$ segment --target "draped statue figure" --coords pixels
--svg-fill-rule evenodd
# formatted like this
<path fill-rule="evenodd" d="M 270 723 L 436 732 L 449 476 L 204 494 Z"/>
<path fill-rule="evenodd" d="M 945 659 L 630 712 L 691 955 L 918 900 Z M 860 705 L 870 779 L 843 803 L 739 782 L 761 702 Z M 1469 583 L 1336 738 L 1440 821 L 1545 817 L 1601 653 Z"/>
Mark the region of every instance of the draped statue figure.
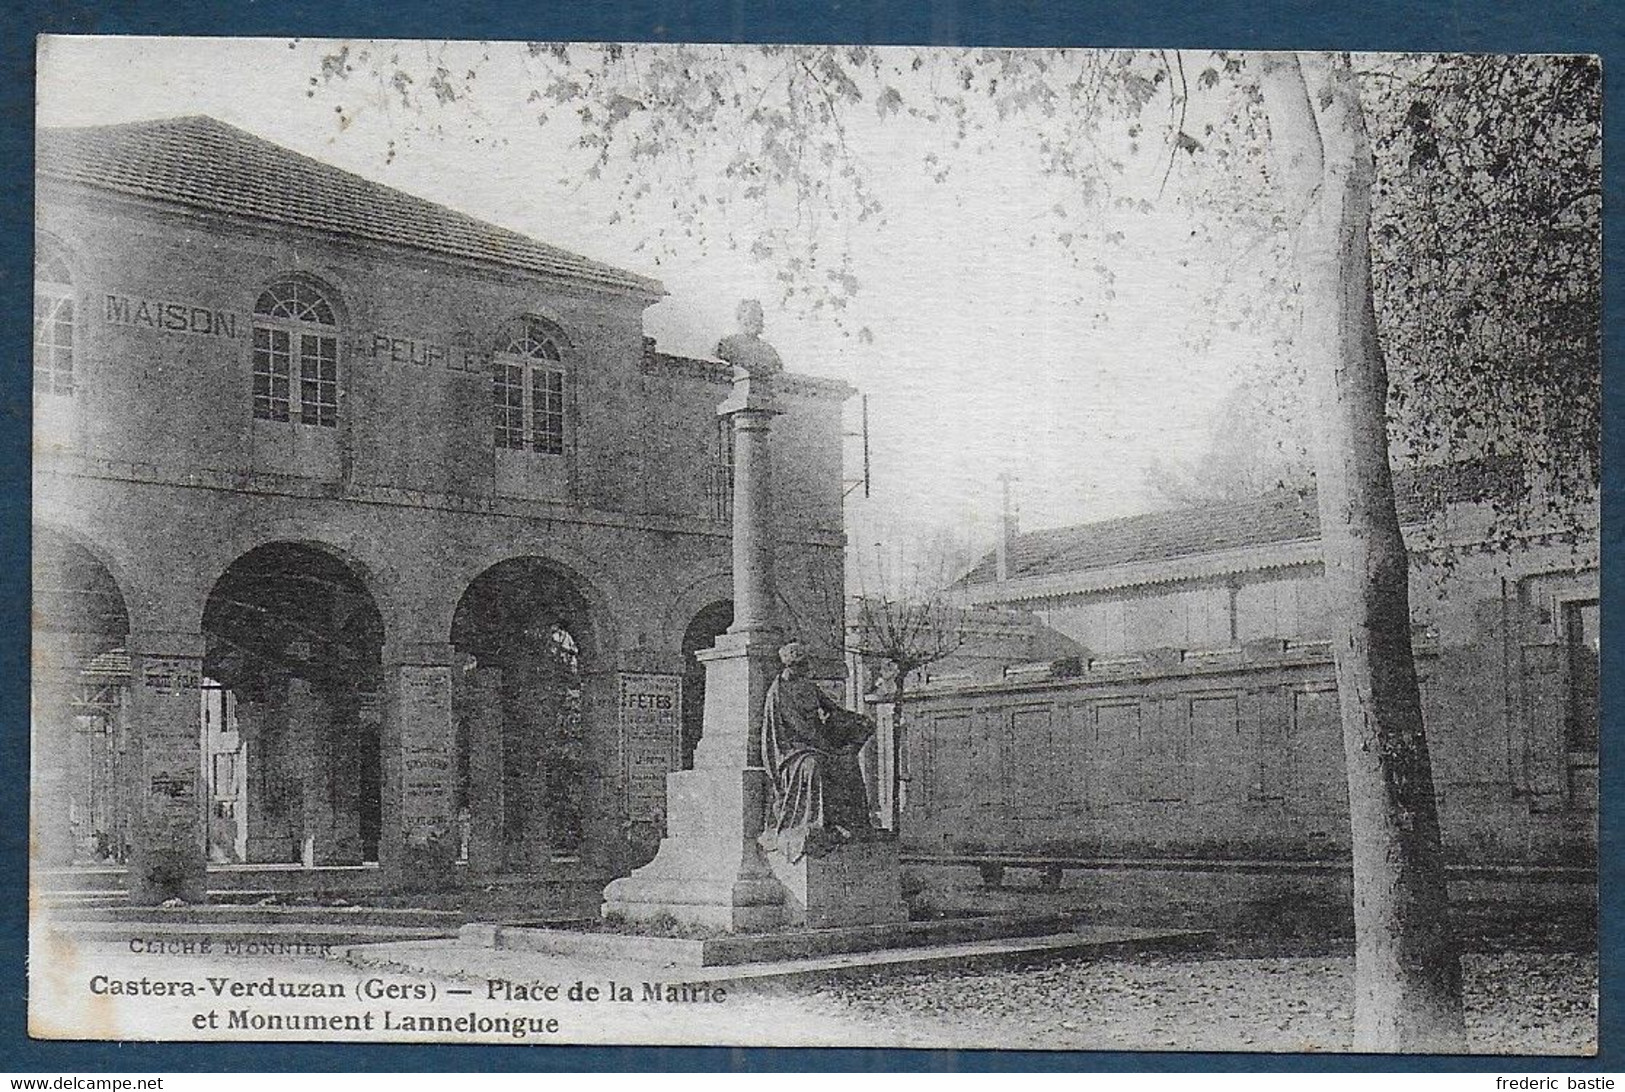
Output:
<path fill-rule="evenodd" d="M 872 836 L 867 794 L 857 755 L 876 729 L 872 719 L 841 707 L 807 676 L 808 655 L 803 645 L 793 642 L 778 650 L 783 669 L 771 684 L 765 699 L 763 721 L 763 752 L 772 787 L 772 799 L 762 839 L 765 848 L 777 848 L 791 864 L 805 856 L 819 856 L 846 842 Z"/>

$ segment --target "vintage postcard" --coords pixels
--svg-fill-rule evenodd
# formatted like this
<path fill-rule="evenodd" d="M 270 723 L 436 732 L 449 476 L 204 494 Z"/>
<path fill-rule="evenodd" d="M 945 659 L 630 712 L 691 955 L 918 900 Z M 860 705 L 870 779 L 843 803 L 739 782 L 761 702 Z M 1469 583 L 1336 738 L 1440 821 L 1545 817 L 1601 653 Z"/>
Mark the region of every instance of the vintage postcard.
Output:
<path fill-rule="evenodd" d="M 30 1034 L 43 1039 L 399 1041 L 1587 1055 L 1597 1052 L 1601 101 L 1595 57 L 135 38 L 46 36 L 39 45 L 34 357 Z"/>

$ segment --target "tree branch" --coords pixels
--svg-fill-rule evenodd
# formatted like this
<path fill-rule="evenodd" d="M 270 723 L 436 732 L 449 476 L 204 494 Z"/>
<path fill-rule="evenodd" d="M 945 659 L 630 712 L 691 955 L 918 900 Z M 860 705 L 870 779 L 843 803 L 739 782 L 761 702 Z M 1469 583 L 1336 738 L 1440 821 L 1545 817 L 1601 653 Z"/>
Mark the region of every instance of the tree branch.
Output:
<path fill-rule="evenodd" d="M 1180 147 L 1180 139 L 1184 134 L 1184 126 L 1187 114 L 1189 101 L 1189 88 L 1183 64 L 1182 53 L 1176 49 L 1175 58 L 1181 85 L 1179 100 L 1179 111 L 1169 152 L 1169 158 L 1158 191 L 1159 200 L 1164 192 Z"/>

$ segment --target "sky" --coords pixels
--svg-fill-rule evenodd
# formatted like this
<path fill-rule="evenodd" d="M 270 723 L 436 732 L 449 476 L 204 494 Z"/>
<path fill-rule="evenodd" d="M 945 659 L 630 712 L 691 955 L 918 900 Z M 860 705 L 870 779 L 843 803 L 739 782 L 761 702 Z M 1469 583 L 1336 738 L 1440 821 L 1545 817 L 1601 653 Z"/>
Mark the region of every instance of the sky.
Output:
<path fill-rule="evenodd" d="M 1151 460 L 1195 459 L 1211 439 L 1214 408 L 1269 348 L 1259 335 L 1232 331 L 1202 301 L 1224 272 L 1187 243 L 1191 227 L 1179 212 L 1099 214 L 1121 237 L 1096 255 L 1115 275 L 1110 299 L 1094 274 L 1041 237 L 1060 182 L 1041 175 L 1023 148 L 1033 135 L 1031 120 L 989 125 L 990 139 L 952 154 L 951 182 L 934 184 L 920 164 L 942 139 L 939 131 L 858 110 L 850 122 L 853 150 L 885 211 L 885 224 L 846 233 L 861 286 L 841 327 L 778 306 L 773 269 L 701 239 L 657 261 L 647 243 L 662 222 L 589 177 L 574 118 L 559 106 L 539 125 L 518 46 L 391 44 L 479 68 L 479 94 L 450 110 L 406 110 L 358 80 L 330 86 L 317 77 L 334 41 L 247 39 L 54 38 L 41 45 L 38 116 L 41 126 L 98 124 L 202 113 L 359 174 L 573 251 L 661 279 L 670 295 L 645 313 L 645 330 L 667 352 L 709 356 L 743 297 L 763 299 L 768 332 L 790 370 L 843 379 L 868 396 L 872 490 L 849 493 L 846 522 L 855 547 L 896 551 L 944 534 L 978 549 L 992 543 L 1000 501 L 999 475 L 1009 473 L 1023 531 L 1116 517 L 1159 506 L 1143 475 Z M 1134 193 L 1177 192 L 1184 179 L 1165 156 L 1147 155 Z M 848 477 L 860 474 L 860 441 L 848 445 Z M 857 431 L 859 399 L 848 406 L 849 430 Z M 860 325 L 873 332 L 872 343 L 849 336 Z"/>

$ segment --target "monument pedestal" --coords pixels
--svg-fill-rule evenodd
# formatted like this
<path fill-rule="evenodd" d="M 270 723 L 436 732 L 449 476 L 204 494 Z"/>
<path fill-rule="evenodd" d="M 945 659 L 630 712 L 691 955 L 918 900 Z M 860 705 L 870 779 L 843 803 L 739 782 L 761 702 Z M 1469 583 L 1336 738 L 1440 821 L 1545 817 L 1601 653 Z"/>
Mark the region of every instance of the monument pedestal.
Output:
<path fill-rule="evenodd" d="M 759 752 L 759 715 L 779 664 L 769 634 L 724 634 L 713 649 L 699 654 L 707 669 L 705 727 L 693 770 L 670 773 L 667 778 L 667 834 L 652 862 L 607 886 L 602 914 L 636 922 L 665 921 L 732 932 L 750 932 L 793 926 L 815 929 L 905 922 L 908 914 L 901 896 L 897 841 L 889 836 L 853 842 L 790 864 L 777 849 L 764 849 L 760 840 L 771 789 Z M 749 764 L 741 769 L 739 756 L 749 754 Z"/>
<path fill-rule="evenodd" d="M 898 842 L 890 836 L 845 844 L 816 857 L 808 855 L 791 865 L 776 848 L 766 852 L 769 867 L 788 894 L 785 923 L 815 929 L 905 923 L 909 916 L 901 895 Z"/>
<path fill-rule="evenodd" d="M 758 850 L 753 853 L 744 833 L 753 815 L 758 826 L 768 790 L 765 773 L 759 769 L 740 771 L 684 771 L 668 775 L 668 831 L 654 859 L 628 876 L 611 882 L 605 890 L 602 913 L 636 923 L 670 919 L 680 924 L 736 932 L 768 930 L 786 923 L 786 893 Z"/>
<path fill-rule="evenodd" d="M 601 911 L 633 922 L 670 918 L 682 924 L 737 932 L 775 928 L 785 922 L 786 891 L 772 873 L 757 842 L 771 789 L 759 753 L 751 754 L 753 710 L 759 711 L 777 667 L 774 639 L 767 632 L 724 633 L 713 649 L 698 654 L 707 670 L 703 736 L 695 755 L 695 769 L 667 775 L 667 831 L 652 862 L 607 886 Z"/>

